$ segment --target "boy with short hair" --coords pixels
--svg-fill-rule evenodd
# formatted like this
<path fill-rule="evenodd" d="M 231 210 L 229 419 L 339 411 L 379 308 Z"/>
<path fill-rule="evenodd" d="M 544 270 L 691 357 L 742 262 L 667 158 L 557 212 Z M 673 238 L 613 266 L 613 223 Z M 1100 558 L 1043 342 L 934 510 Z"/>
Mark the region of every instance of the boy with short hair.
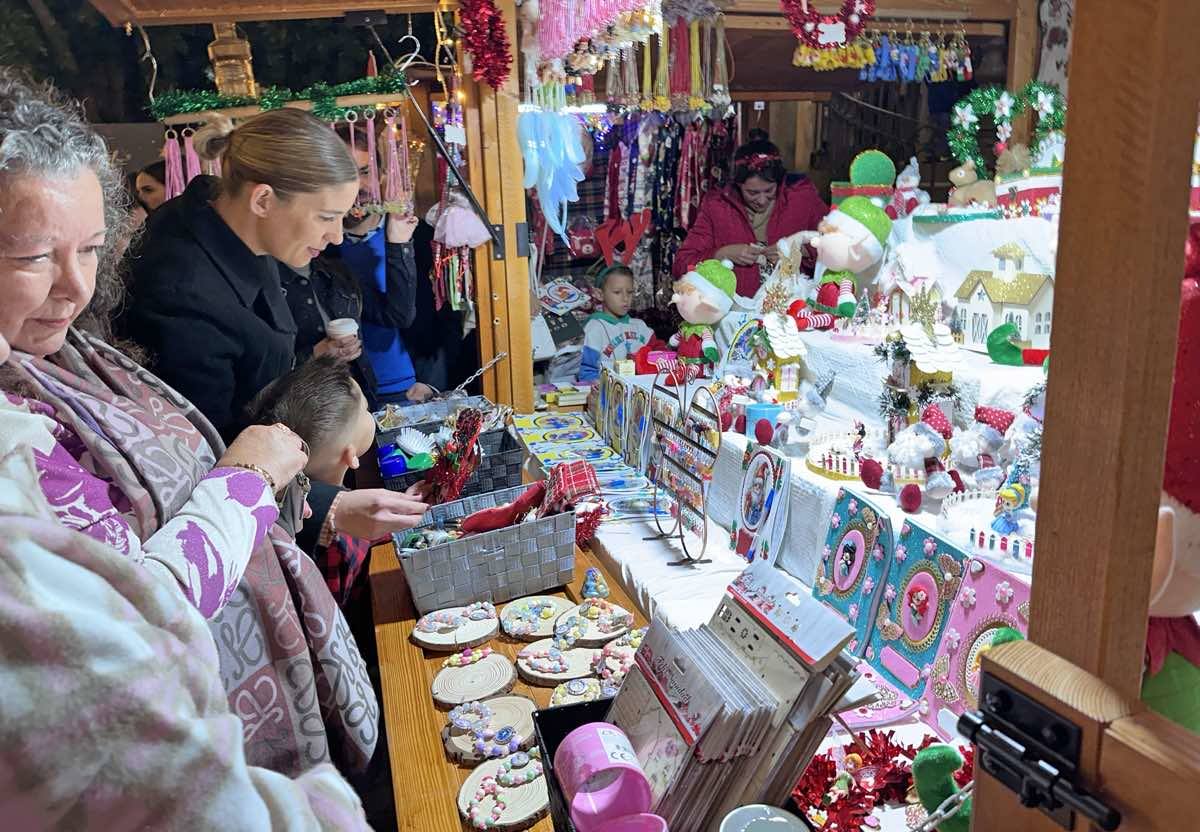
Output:
<path fill-rule="evenodd" d="M 635 353 L 653 339 L 653 332 L 644 321 L 629 316 L 634 294 L 634 274 L 628 267 L 620 264 L 605 268 L 596 278 L 596 287 L 600 294 L 602 309 L 591 316 L 584 327 L 584 340 L 581 366 L 578 377 L 581 382 L 596 381 L 602 365 L 610 366 L 613 362 L 632 358 Z"/>

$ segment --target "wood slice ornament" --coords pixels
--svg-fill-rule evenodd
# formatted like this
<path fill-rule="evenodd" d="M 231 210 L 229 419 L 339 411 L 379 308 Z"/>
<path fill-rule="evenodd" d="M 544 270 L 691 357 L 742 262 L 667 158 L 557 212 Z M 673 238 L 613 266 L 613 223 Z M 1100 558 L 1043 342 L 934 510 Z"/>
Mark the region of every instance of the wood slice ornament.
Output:
<path fill-rule="evenodd" d="M 555 622 L 566 611 L 575 608 L 571 601 L 555 596 L 539 595 L 519 599 L 510 603 L 502 609 L 500 620 L 500 625 L 506 634 L 513 638 L 530 642 L 551 637 L 554 633 Z"/>
<path fill-rule="evenodd" d="M 499 629 L 499 621 L 494 607 L 488 602 L 479 602 L 465 607 L 453 607 L 433 612 L 421 617 L 412 633 L 412 641 L 422 648 L 437 652 L 450 652 L 483 644 L 496 635 Z"/>
<path fill-rule="evenodd" d="M 485 648 L 469 648 L 448 658 L 447 662 L 434 678 L 431 687 L 432 696 L 437 706 L 447 709 L 463 703 L 478 701 L 507 693 L 515 683 L 516 675 L 513 665 L 507 658 Z M 462 664 L 453 664 L 456 660 L 467 662 Z"/>
<path fill-rule="evenodd" d="M 530 782 L 512 786 L 499 785 L 497 779 L 505 773 L 505 760 L 496 760 L 483 763 L 473 770 L 461 787 L 456 801 L 461 816 L 466 820 L 466 828 L 477 829 L 516 830 L 527 829 L 548 812 L 548 794 L 545 776 L 539 776 Z M 472 823 L 470 809 L 475 804 L 484 810 L 483 817 L 490 820 L 486 824 Z M 476 800 L 482 789 L 495 783 L 495 795 Z M 532 759 L 526 764 L 532 766 L 537 761 Z"/>
<path fill-rule="evenodd" d="M 544 639 L 529 645 L 521 650 L 517 659 L 517 669 L 521 677 L 530 684 L 546 687 L 556 687 L 559 683 L 589 676 L 595 651 L 593 649 L 576 647 L 560 650 L 554 646 L 554 639 Z M 555 670 L 549 667 L 557 661 L 561 662 L 560 669 Z"/>
<path fill-rule="evenodd" d="M 495 733 L 506 727 L 511 728 L 520 739 L 518 743 L 521 749 L 529 749 L 535 742 L 535 729 L 533 721 L 533 713 L 537 706 L 533 701 L 523 696 L 512 695 L 493 698 L 483 703 L 491 714 L 485 724 L 475 721 L 475 727 L 484 727 Z M 476 749 L 477 732 L 469 728 L 460 728 L 448 722 L 442 731 L 442 738 L 448 758 L 454 763 L 465 766 L 474 766 L 488 759 L 495 759 L 495 755 L 487 757 Z"/>
<path fill-rule="evenodd" d="M 633 622 L 633 615 L 623 608 L 604 599 L 593 598 L 587 600 L 562 614 L 556 622 L 556 631 L 570 625 L 572 617 L 584 626 L 574 640 L 574 647 L 601 647 L 609 642 L 626 634 Z"/>

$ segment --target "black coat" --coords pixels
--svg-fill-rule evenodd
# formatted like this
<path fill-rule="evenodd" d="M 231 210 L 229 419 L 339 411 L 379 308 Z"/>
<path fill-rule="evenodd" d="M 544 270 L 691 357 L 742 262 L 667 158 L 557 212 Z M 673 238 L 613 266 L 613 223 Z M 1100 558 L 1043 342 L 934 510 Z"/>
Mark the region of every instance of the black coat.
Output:
<path fill-rule="evenodd" d="M 259 390 L 293 367 L 296 325 L 280 285 L 279 266 L 272 257 L 255 255 L 211 208 L 215 179 L 197 176 L 182 195 L 162 205 L 149 220 L 144 239 L 131 266 L 130 294 L 125 321 L 128 336 L 151 351 L 156 372 L 205 414 L 228 442 L 245 426 L 244 408 Z"/>

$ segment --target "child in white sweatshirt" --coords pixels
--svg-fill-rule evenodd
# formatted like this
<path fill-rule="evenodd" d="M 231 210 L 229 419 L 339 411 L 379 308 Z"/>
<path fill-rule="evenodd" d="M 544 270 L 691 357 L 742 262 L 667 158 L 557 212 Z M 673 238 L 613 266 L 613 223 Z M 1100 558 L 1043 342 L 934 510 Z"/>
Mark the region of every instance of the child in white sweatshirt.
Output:
<path fill-rule="evenodd" d="M 642 320 L 628 316 L 634 294 L 634 275 L 627 266 L 618 264 L 602 270 L 596 280 L 596 287 L 600 291 L 603 308 L 591 316 L 585 325 L 581 367 L 578 378 L 582 382 L 596 381 L 601 366 L 630 358 L 653 339 L 653 332 Z"/>

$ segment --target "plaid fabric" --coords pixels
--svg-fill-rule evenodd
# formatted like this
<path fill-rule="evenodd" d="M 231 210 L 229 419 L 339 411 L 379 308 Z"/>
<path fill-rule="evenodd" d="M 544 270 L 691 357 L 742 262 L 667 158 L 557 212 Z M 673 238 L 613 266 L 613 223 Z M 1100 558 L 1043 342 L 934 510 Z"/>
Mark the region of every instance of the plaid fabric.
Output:
<path fill-rule="evenodd" d="M 600 490 L 594 467 L 586 460 L 559 463 L 550 470 L 547 494 L 540 516 L 546 515 L 567 509 L 584 497 L 595 494 Z"/>
<path fill-rule="evenodd" d="M 362 588 L 359 577 L 364 574 L 370 551 L 370 541 L 353 537 L 342 533 L 336 533 L 329 544 L 317 547 L 314 558 L 323 575 L 329 590 L 339 607 L 345 606 L 347 602 L 361 594 Z"/>

